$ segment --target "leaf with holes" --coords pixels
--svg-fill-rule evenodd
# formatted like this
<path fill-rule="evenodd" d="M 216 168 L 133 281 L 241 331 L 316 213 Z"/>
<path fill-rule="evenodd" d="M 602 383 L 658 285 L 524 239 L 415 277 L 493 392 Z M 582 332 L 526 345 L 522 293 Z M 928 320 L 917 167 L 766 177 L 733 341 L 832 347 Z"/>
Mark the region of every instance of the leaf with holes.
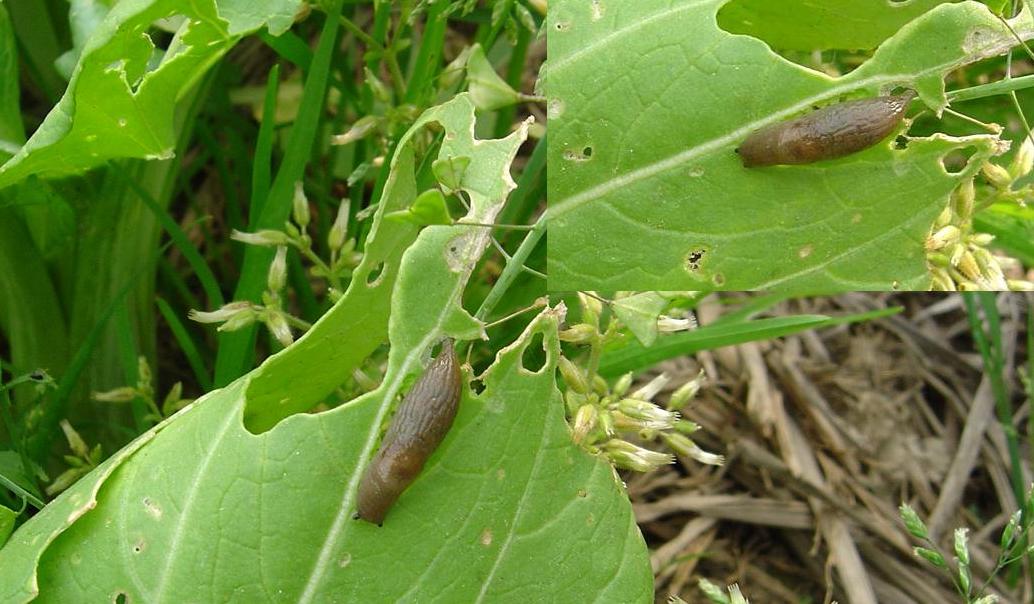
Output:
<path fill-rule="evenodd" d="M 805 165 L 745 168 L 734 150 L 754 131 L 808 112 L 814 105 L 835 103 L 845 98 L 874 97 L 902 87 L 918 91 L 913 112 L 923 105 L 938 112 L 945 107 L 943 74 L 967 63 L 1004 53 L 1016 43 L 1010 30 L 983 6 L 972 2 L 940 5 L 907 24 L 879 47 L 872 58 L 850 73 L 837 79 L 786 61 L 755 38 L 731 34 L 718 27 L 715 15 L 727 0 L 645 0 L 634 3 L 562 0 L 550 7 L 549 69 L 546 83 L 552 133 L 549 151 L 549 288 L 559 290 L 773 289 L 782 291 L 924 289 L 930 285 L 923 244 L 932 222 L 946 205 L 951 191 L 1001 148 L 995 135 L 913 137 L 897 149 L 893 137 L 852 155 Z M 948 172 L 942 159 L 963 150 L 971 159 L 959 172 Z M 1009 24 L 1024 39 L 1034 32 L 1029 13 L 1024 12 Z"/>
<path fill-rule="evenodd" d="M 718 13 L 718 24 L 728 32 L 758 37 L 777 49 L 809 51 L 820 49 L 873 49 L 907 23 L 938 5 L 959 0 L 913 0 L 906 2 L 891 0 L 869 0 L 861 3 L 856 0 L 823 0 L 817 4 L 814 0 L 782 0 L 777 3 L 767 0 L 731 0 Z"/>
<path fill-rule="evenodd" d="M 461 222 L 493 223 L 513 185 L 508 168 L 527 134 L 528 122 L 503 140 L 474 140 L 474 108 L 467 95 L 428 111 L 401 141 L 369 241 L 378 252 L 355 274 L 353 289 L 298 342 L 226 388 L 209 393 L 114 456 L 22 526 L 0 552 L 0 602 L 23 602 L 37 595 L 51 601 L 208 601 L 212 594 L 231 594 L 239 601 L 491 601 L 651 601 L 652 579 L 647 552 L 622 486 L 607 463 L 572 444 L 555 375 L 563 308 L 542 312 L 479 379 L 485 389 L 477 395 L 465 386 L 458 416 L 446 438 L 379 527 L 353 519 L 360 474 L 373 456 L 390 409 L 425 365 L 436 342 L 449 335 L 461 341 L 481 336 L 484 327 L 461 307 L 464 290 L 490 240 L 488 230 Z M 383 214 L 405 207 L 415 196 L 413 144 L 432 121 L 444 132 L 439 158 L 460 155 L 472 158 L 459 183 L 472 208 L 456 225 L 428 226 L 408 241 L 413 224 L 383 222 Z M 368 334 L 340 315 L 366 291 L 373 291 L 392 282 L 386 327 L 390 348 L 385 374 L 378 388 L 340 407 L 318 414 L 295 413 L 276 423 L 269 407 L 310 408 L 331 390 L 352 358 L 336 351 L 382 341 L 379 325 Z M 524 366 L 530 346 L 544 350 L 546 361 L 540 366 Z M 246 415 L 267 429 L 256 434 L 244 425 Z M 402 243 L 401 258 L 390 256 L 387 243 Z"/>
<path fill-rule="evenodd" d="M 63 97 L 20 151 L 0 168 L 0 187 L 5 187 L 29 175 L 58 176 L 82 171 L 116 158 L 170 158 L 175 137 L 174 116 L 177 101 L 192 89 L 202 75 L 245 34 L 264 26 L 277 35 L 291 26 L 300 0 L 249 0 L 180 2 L 176 0 L 124 0 L 114 5 L 87 40 Z M 167 49 L 157 49 L 150 35 L 153 24 L 161 20 L 180 23 Z"/>

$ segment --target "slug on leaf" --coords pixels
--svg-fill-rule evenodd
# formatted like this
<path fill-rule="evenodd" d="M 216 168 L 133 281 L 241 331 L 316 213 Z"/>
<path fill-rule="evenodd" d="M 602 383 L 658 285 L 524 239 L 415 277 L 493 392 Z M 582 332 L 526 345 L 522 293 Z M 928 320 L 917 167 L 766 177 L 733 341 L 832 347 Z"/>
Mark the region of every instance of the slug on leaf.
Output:
<path fill-rule="evenodd" d="M 762 128 L 752 133 L 737 150 L 745 167 L 754 167 L 787 164 L 805 164 L 845 156 L 870 147 L 887 137 L 903 119 L 908 105 L 916 96 L 915 92 L 909 91 L 902 94 L 850 101 L 828 106 L 791 120 Z"/>
<path fill-rule="evenodd" d="M 357 517 L 380 526 L 388 511 L 401 494 L 418 476 L 428 458 L 441 442 L 453 423 L 462 391 L 462 376 L 452 340 L 446 339 L 438 355 L 405 396 L 387 430 L 380 447 L 366 470 L 359 487 Z"/>

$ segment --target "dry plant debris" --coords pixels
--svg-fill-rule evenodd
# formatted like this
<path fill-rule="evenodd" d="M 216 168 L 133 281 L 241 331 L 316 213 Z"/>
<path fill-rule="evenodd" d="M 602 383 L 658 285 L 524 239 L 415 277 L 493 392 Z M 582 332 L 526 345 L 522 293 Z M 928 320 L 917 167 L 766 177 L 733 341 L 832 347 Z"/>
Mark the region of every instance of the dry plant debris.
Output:
<path fill-rule="evenodd" d="M 1001 530 L 1018 506 L 1010 484 L 1009 458 L 1003 429 L 997 419 L 991 385 L 973 340 L 962 297 L 955 294 L 854 294 L 783 302 L 773 314 L 805 313 L 840 314 L 900 305 L 905 311 L 891 318 L 711 351 L 694 358 L 675 359 L 656 367 L 679 382 L 705 369 L 709 383 L 684 415 L 703 426 L 701 445 L 728 457 L 724 467 L 705 466 L 688 459 L 648 474 L 626 477 L 638 520 L 652 552 L 658 603 L 676 595 L 691 603 L 707 601 L 696 584 L 701 577 L 722 585 L 738 584 L 751 602 L 794 603 L 807 601 L 896 604 L 922 604 L 960 601 L 948 579 L 914 554 L 915 542 L 904 528 L 897 508 L 904 502 L 916 509 L 943 550 L 951 553 L 954 528 L 969 527 L 972 573 L 978 586 L 994 567 Z M 1031 299 L 1020 293 L 998 297 L 1006 379 L 1020 442 L 1026 444 L 1029 404 L 1017 370 L 1027 364 L 1026 328 Z M 1032 602 L 1032 585 L 1022 580 L 1012 587 L 999 573 L 987 589 L 1006 603 Z M 713 320 L 725 308 L 712 298 L 698 308 L 701 325 Z M 1030 485 L 1030 450 L 1021 450 L 1023 479 Z"/>

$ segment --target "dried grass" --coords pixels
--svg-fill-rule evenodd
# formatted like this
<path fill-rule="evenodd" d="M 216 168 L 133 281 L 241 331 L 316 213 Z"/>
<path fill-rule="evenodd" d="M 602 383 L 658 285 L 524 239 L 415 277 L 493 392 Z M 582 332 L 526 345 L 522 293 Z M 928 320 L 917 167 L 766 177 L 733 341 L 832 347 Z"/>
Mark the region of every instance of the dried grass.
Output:
<path fill-rule="evenodd" d="M 906 312 L 887 319 L 711 351 L 692 359 L 677 359 L 658 366 L 682 383 L 704 367 L 711 382 L 683 414 L 705 428 L 695 436 L 702 446 L 728 456 L 724 468 L 705 467 L 687 458 L 658 472 L 627 477 L 638 521 L 652 551 L 658 602 L 677 594 L 690 603 L 705 601 L 695 582 L 700 577 L 724 584 L 738 583 L 753 604 L 841 601 L 845 603 L 925 604 L 960 601 L 945 577 L 914 556 L 913 543 L 899 519 L 898 506 L 907 501 L 925 519 L 938 542 L 951 552 L 950 535 L 955 527 L 972 528 L 970 549 L 975 578 L 982 580 L 994 563 L 1000 530 L 1017 505 L 1009 483 L 1009 459 L 989 383 L 973 345 L 961 298 L 954 295 L 912 294 L 851 294 L 786 302 L 772 314 L 808 313 L 841 314 L 902 305 Z M 999 298 L 1007 372 L 1021 442 L 1025 443 L 1028 407 L 1013 368 L 1026 362 L 1024 313 L 1030 301 L 1019 294 Z M 1032 602 L 1029 571 L 1011 588 L 1000 576 L 990 585 L 1005 603 Z M 698 309 L 702 325 L 711 321 L 725 308 L 713 298 Z M 1029 485 L 1031 452 L 1023 449 L 1023 473 Z"/>

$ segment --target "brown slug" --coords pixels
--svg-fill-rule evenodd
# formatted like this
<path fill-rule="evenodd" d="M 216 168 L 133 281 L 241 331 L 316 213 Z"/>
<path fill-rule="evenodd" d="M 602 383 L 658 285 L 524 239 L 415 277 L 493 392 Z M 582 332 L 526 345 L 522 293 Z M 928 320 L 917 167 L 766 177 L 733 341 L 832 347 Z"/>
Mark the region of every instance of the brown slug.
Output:
<path fill-rule="evenodd" d="M 870 147 L 887 137 L 903 119 L 907 106 L 916 96 L 915 92 L 909 91 L 902 94 L 850 101 L 828 106 L 791 120 L 762 128 L 752 133 L 737 150 L 745 167 L 754 167 L 787 164 L 805 164 L 845 156 Z"/>
<path fill-rule="evenodd" d="M 438 355 L 405 396 L 387 430 L 380 447 L 366 470 L 359 487 L 357 517 L 380 526 L 388 511 L 402 493 L 418 476 L 428 458 L 441 442 L 453 423 L 462 391 L 462 376 L 452 340 L 446 339 Z"/>

